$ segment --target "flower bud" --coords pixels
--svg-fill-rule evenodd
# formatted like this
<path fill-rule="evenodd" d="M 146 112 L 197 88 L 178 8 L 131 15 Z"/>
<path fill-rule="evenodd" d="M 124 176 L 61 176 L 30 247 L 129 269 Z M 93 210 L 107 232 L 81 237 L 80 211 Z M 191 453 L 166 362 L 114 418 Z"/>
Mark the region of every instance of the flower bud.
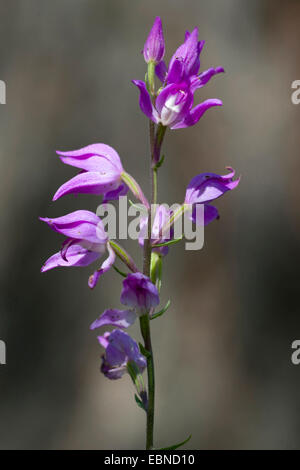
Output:
<path fill-rule="evenodd" d="M 121 294 L 121 304 L 129 306 L 133 308 L 137 308 L 144 314 L 152 308 L 158 305 L 160 301 L 158 291 L 156 287 L 150 280 L 148 277 L 141 273 L 136 273 L 132 274 L 128 274 L 126 278 L 123 282 L 123 288 Z"/>
<path fill-rule="evenodd" d="M 156 17 L 151 30 L 145 43 L 143 51 L 144 58 L 146 63 L 153 62 L 157 64 L 161 61 L 164 55 L 165 47 L 163 34 L 162 25 L 160 17 Z"/>

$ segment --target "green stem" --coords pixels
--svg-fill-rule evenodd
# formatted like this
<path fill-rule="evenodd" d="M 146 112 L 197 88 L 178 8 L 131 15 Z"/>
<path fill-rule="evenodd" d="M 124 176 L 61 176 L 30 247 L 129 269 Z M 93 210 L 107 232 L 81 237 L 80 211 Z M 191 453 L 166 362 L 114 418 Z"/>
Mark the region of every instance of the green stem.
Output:
<path fill-rule="evenodd" d="M 140 317 L 140 325 L 142 336 L 144 340 L 145 349 L 148 351 L 147 360 L 148 390 L 147 423 L 146 428 L 146 449 L 150 450 L 153 446 L 154 418 L 155 394 L 155 385 L 154 364 L 151 337 L 149 313 Z M 150 208 L 148 219 L 148 235 L 144 242 L 144 252 L 143 273 L 148 277 L 150 277 L 151 250 L 151 210 Z M 151 164 L 151 201 L 153 202 L 157 192 L 156 185 L 156 179 L 154 176 L 154 172 Z M 150 137 L 151 155 L 153 155 L 155 142 L 154 141 L 154 126 L 152 122 L 150 122 Z"/>
<path fill-rule="evenodd" d="M 154 364 L 152 346 L 151 339 L 150 324 L 149 313 L 140 317 L 140 325 L 141 331 L 144 341 L 145 348 L 148 352 L 147 357 L 147 365 L 148 387 L 148 399 L 147 414 L 146 437 L 146 449 L 149 450 L 153 448 L 154 417 L 155 399 L 155 383 Z"/>
<path fill-rule="evenodd" d="M 146 433 L 146 449 L 149 450 L 153 448 L 154 418 L 155 400 L 155 379 L 153 354 L 151 338 L 150 321 L 150 311 L 147 314 L 140 317 L 140 327 L 147 355 L 148 394 L 147 418 Z M 150 144 L 151 156 L 150 174 L 151 184 L 151 205 L 157 204 L 157 171 L 156 164 L 158 160 L 161 147 L 165 131 L 161 127 L 159 132 L 155 133 L 155 124 L 150 120 L 149 125 Z M 150 207 L 148 218 L 148 235 L 144 242 L 143 274 L 150 278 L 150 269 L 152 248 L 151 244 L 152 212 Z M 153 100 L 155 97 L 154 69 L 155 70 L 154 64 L 150 63 L 148 66 L 148 81 L 150 93 Z"/>

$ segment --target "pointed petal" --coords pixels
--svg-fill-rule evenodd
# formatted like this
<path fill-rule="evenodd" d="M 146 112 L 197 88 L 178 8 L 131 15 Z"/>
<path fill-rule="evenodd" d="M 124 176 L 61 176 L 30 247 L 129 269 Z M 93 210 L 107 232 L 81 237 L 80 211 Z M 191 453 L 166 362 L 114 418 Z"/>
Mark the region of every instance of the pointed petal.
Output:
<path fill-rule="evenodd" d="M 132 310 L 107 309 L 100 315 L 100 317 L 91 324 L 90 329 L 93 330 L 101 327 L 105 325 L 113 325 L 117 327 L 123 328 L 127 328 L 132 325 L 135 321 L 137 317 L 136 313 Z"/>
<path fill-rule="evenodd" d="M 199 175 L 198 175 L 191 180 L 189 184 L 186 192 L 185 203 L 189 204 L 202 203 L 206 203 L 220 197 L 226 192 L 235 188 L 239 183 L 240 179 L 232 181 L 221 176 L 213 173 L 204 173 Z"/>
<path fill-rule="evenodd" d="M 115 261 L 116 256 L 114 251 L 110 245 L 111 244 L 107 243 L 107 248 L 109 255 L 107 259 L 102 263 L 101 268 L 93 273 L 94 274 L 90 276 L 88 283 L 89 287 L 92 289 L 95 287 L 100 277 L 111 268 Z"/>
<path fill-rule="evenodd" d="M 167 77 L 167 82 L 170 84 L 175 83 L 179 83 L 181 80 L 183 75 L 184 69 L 184 64 L 182 60 L 178 59 L 175 59 L 171 65 L 170 65 Z"/>
<path fill-rule="evenodd" d="M 107 192 L 114 189 L 118 186 L 120 182 L 111 177 L 111 175 L 102 175 L 98 172 L 85 172 L 79 174 L 62 185 L 54 195 L 53 200 L 54 201 L 67 194 L 87 193 L 99 195 Z"/>
<path fill-rule="evenodd" d="M 173 129 L 177 129 L 189 127 L 195 125 L 209 108 L 216 106 L 222 106 L 222 101 L 218 99 L 209 99 L 193 108 L 187 116 L 180 122 L 179 122 L 170 128 Z"/>
<path fill-rule="evenodd" d="M 50 257 L 41 268 L 41 273 L 57 267 L 83 266 L 87 266 L 99 258 L 99 253 L 89 251 L 80 244 L 76 244 L 69 247 L 67 262 L 62 257 L 61 252 L 59 252 Z"/>
<path fill-rule="evenodd" d="M 225 72 L 224 68 L 220 67 L 216 67 L 218 68 L 211 68 L 203 72 L 198 76 L 195 75 L 191 80 L 191 89 L 193 93 L 196 89 L 202 88 L 214 75 Z"/>
<path fill-rule="evenodd" d="M 186 34 L 185 41 L 176 51 L 172 57 L 169 66 L 169 70 L 173 63 L 177 59 L 181 60 L 184 64 L 184 74 L 186 78 L 197 73 L 200 65 L 199 56 L 204 43 L 198 41 L 198 28 L 195 28 L 191 33 L 187 32 Z"/>
<path fill-rule="evenodd" d="M 150 96 L 147 90 L 146 85 L 143 81 L 137 80 L 133 80 L 132 83 L 138 87 L 140 92 L 140 97 L 139 101 L 140 107 L 143 113 L 150 119 L 155 122 L 157 122 L 155 119 L 154 112 Z"/>
<path fill-rule="evenodd" d="M 94 213 L 84 210 L 79 210 L 57 218 L 41 218 L 39 219 L 45 222 L 55 231 L 73 239 L 80 239 L 89 241 L 92 243 L 107 243 L 107 235 L 105 232 L 101 219 Z"/>
<path fill-rule="evenodd" d="M 235 175 L 235 170 L 231 167 L 230 168 L 229 166 L 225 168 L 230 172 L 226 175 L 222 175 L 221 178 L 227 180 L 225 179 L 229 179 L 231 180 Z"/>
<path fill-rule="evenodd" d="M 156 17 L 147 39 L 144 46 L 143 52 L 146 63 L 148 63 L 151 61 L 158 63 L 161 61 L 164 55 L 165 47 L 162 24 L 160 17 Z"/>
<path fill-rule="evenodd" d="M 122 164 L 118 153 L 111 147 L 105 144 L 100 143 L 96 143 L 74 151 L 57 151 L 56 153 L 60 156 L 62 161 L 66 164 L 83 169 L 87 171 L 106 171 L 106 170 L 122 172 Z"/>
<path fill-rule="evenodd" d="M 190 66 L 189 71 L 189 76 L 196 75 L 198 74 L 200 67 L 200 54 L 202 50 L 205 43 L 204 39 L 203 41 L 199 41 L 197 47 L 197 55 L 194 61 L 193 65 Z"/>
<path fill-rule="evenodd" d="M 166 78 L 167 72 L 167 67 L 165 62 L 163 61 L 160 62 L 160 63 L 156 65 L 155 70 L 156 75 L 162 83 L 164 83 Z"/>

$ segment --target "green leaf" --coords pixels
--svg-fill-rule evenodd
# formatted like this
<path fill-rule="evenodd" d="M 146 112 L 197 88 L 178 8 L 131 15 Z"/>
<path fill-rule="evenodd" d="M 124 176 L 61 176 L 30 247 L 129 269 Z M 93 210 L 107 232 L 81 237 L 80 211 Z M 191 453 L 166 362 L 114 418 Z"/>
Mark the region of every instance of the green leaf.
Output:
<path fill-rule="evenodd" d="M 167 246 L 175 244 L 181 241 L 182 241 L 183 237 L 180 237 L 180 238 L 173 240 L 172 240 L 165 242 L 153 245 L 151 246 L 154 248 Z"/>
<path fill-rule="evenodd" d="M 121 260 L 127 264 L 130 261 L 128 255 L 124 249 L 114 241 L 110 240 L 109 242 L 113 249 L 115 253 Z"/>
<path fill-rule="evenodd" d="M 136 388 L 136 390 L 143 402 L 143 397 L 147 398 L 144 381 L 141 373 L 140 372 L 139 368 L 135 362 L 130 360 L 127 364 L 127 370 Z"/>
<path fill-rule="evenodd" d="M 142 343 L 139 343 L 139 347 L 142 354 L 147 358 L 151 357 L 151 353 L 144 347 Z"/>
<path fill-rule="evenodd" d="M 120 270 L 114 265 L 113 266 L 113 267 L 117 273 L 121 275 L 121 276 L 126 278 L 127 276 L 127 274 Z"/>
<path fill-rule="evenodd" d="M 157 449 L 154 450 L 174 450 L 184 445 L 185 444 L 191 439 L 192 435 L 191 434 L 188 438 L 180 443 L 173 445 L 169 447 Z"/>
<path fill-rule="evenodd" d="M 137 394 L 134 395 L 135 399 L 135 400 L 138 406 L 146 412 L 147 412 L 146 408 L 144 404 L 141 399 L 137 396 Z"/>
<path fill-rule="evenodd" d="M 167 303 L 163 309 L 158 312 L 153 314 L 150 318 L 152 320 L 156 318 L 157 318 L 165 313 L 168 309 L 171 303 L 171 302 L 170 298 Z"/>
<path fill-rule="evenodd" d="M 153 251 L 151 255 L 150 270 L 150 278 L 153 284 L 155 284 L 158 288 L 158 284 L 161 284 L 162 264 L 162 259 L 159 253 Z"/>
<path fill-rule="evenodd" d="M 164 156 L 163 154 L 161 158 L 155 166 L 155 169 L 157 169 L 161 167 L 164 161 L 165 157 L 165 154 Z"/>
<path fill-rule="evenodd" d="M 144 213 L 145 217 L 148 213 L 147 210 L 146 210 L 144 205 L 140 203 L 135 203 L 131 200 L 129 198 L 129 202 L 132 207 L 134 207 L 142 213 Z"/>

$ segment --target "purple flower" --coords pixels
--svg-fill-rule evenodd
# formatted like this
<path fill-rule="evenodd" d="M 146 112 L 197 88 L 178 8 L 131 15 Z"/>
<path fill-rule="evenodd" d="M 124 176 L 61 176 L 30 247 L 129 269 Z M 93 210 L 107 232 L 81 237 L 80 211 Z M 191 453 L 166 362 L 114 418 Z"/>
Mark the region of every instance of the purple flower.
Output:
<path fill-rule="evenodd" d="M 130 362 L 134 362 L 137 366 L 141 374 L 147 366 L 146 358 L 142 355 L 136 342 L 126 333 L 118 329 L 116 329 L 111 332 L 107 332 L 102 336 L 98 337 L 99 342 L 105 349 L 105 353 L 102 357 L 102 361 L 101 372 L 108 378 L 113 380 L 121 378 L 127 371 L 127 364 Z"/>
<path fill-rule="evenodd" d="M 186 31 L 184 43 L 175 51 L 170 61 L 168 69 L 163 61 L 156 66 L 156 73 L 159 79 L 165 84 L 178 83 L 184 80 L 190 82 L 193 91 L 205 85 L 213 75 L 224 72 L 223 67 L 211 68 L 203 72 L 199 76 L 200 62 L 200 54 L 206 41 L 198 41 L 198 28 L 195 28 L 192 32 Z"/>
<path fill-rule="evenodd" d="M 200 66 L 200 54 L 205 43 L 205 41 L 198 41 L 198 28 L 195 28 L 192 32 L 186 31 L 184 43 L 176 50 L 171 59 L 169 65 L 169 76 L 171 71 L 172 73 L 172 68 L 177 60 L 181 63 L 181 75 L 180 79 L 189 78 L 190 76 L 198 74 Z"/>
<path fill-rule="evenodd" d="M 67 194 L 88 193 L 99 195 L 103 195 L 103 202 L 110 200 L 118 199 L 121 195 L 125 195 L 128 190 L 127 186 L 123 183 L 122 179 L 123 167 L 118 153 L 111 147 L 101 143 L 96 143 L 78 150 L 65 152 L 57 151 L 63 163 L 76 167 L 82 170 L 79 174 L 65 183 L 58 189 L 53 198 L 54 201 Z"/>
<path fill-rule="evenodd" d="M 222 105 L 222 101 L 218 99 L 208 99 L 194 107 L 193 106 L 193 98 L 194 100 L 193 90 L 188 82 L 184 82 L 170 84 L 163 88 L 157 97 L 154 105 L 152 104 L 151 99 L 146 87 L 145 83 L 139 80 L 132 81 L 140 89 L 140 108 L 149 119 L 158 124 L 160 123 L 164 126 L 168 126 L 172 129 L 177 129 L 189 127 L 195 125 L 209 108 Z"/>
<path fill-rule="evenodd" d="M 48 224 L 53 230 L 66 236 L 67 238 L 64 242 L 60 251 L 49 258 L 45 263 L 41 269 L 42 272 L 58 267 L 81 266 L 85 266 L 89 265 L 101 257 L 107 251 L 109 256 L 102 264 L 101 268 L 96 271 L 89 279 L 89 287 L 94 288 L 100 276 L 111 268 L 115 260 L 115 253 L 111 247 L 101 219 L 95 214 L 89 211 L 83 210 L 79 210 L 58 218 L 51 219 L 49 218 L 39 218 Z"/>
<path fill-rule="evenodd" d="M 156 67 L 156 73 L 163 83 L 163 86 L 156 99 L 153 105 L 145 83 L 139 80 L 134 80 L 133 83 L 139 88 L 140 94 L 140 107 L 144 114 L 155 123 L 170 127 L 172 129 L 186 128 L 195 125 L 207 110 L 212 107 L 222 105 L 222 101 L 218 99 L 209 99 L 193 107 L 194 94 L 197 89 L 203 87 L 210 79 L 213 76 L 224 71 L 223 67 L 210 68 L 199 75 L 200 61 L 200 54 L 205 41 L 198 41 L 198 30 L 196 27 L 192 33 L 186 32 L 185 41 L 177 50 L 171 59 L 168 70 L 163 60 Z"/>
<path fill-rule="evenodd" d="M 93 330 L 101 327 L 105 325 L 113 325 L 120 328 L 127 328 L 132 325 L 135 321 L 137 317 L 136 313 L 132 310 L 128 310 L 108 309 L 103 312 L 98 319 L 91 324 L 90 329 Z"/>
<path fill-rule="evenodd" d="M 228 167 L 226 168 L 231 172 L 226 175 L 220 175 L 212 173 L 203 173 L 198 175 L 191 180 L 187 188 L 185 199 L 185 204 L 189 204 L 192 205 L 192 210 L 191 219 L 197 224 L 203 224 L 203 221 L 199 220 L 198 221 L 196 208 L 197 204 L 204 204 L 204 225 L 206 225 L 218 217 L 218 209 L 208 203 L 222 196 L 226 192 L 235 188 L 239 185 L 240 178 L 233 180 L 235 172 L 232 168 Z"/>
<path fill-rule="evenodd" d="M 164 55 L 165 49 L 164 39 L 163 34 L 162 25 L 160 17 L 156 17 L 150 32 L 144 46 L 143 53 L 146 63 L 153 62 L 157 64 L 161 61 Z"/>
<path fill-rule="evenodd" d="M 143 314 L 149 311 L 151 307 L 155 307 L 160 303 L 158 291 L 156 287 L 150 280 L 148 277 L 141 273 L 134 273 L 132 274 L 128 274 L 126 278 L 123 282 L 123 288 L 121 294 L 121 303 L 128 306 L 135 308 L 139 308 Z"/>
<path fill-rule="evenodd" d="M 156 210 L 152 227 L 151 242 L 158 243 L 163 243 L 169 241 L 173 238 L 173 234 L 174 230 L 170 227 L 170 231 L 167 235 L 163 236 L 161 232 L 163 228 L 168 222 L 172 214 L 172 212 L 163 205 L 159 205 Z M 144 240 L 148 234 L 148 216 L 144 216 L 140 218 L 140 223 L 139 244 L 144 247 Z M 159 252 L 163 256 L 167 254 L 169 250 L 168 246 L 154 248 L 153 251 Z"/>

